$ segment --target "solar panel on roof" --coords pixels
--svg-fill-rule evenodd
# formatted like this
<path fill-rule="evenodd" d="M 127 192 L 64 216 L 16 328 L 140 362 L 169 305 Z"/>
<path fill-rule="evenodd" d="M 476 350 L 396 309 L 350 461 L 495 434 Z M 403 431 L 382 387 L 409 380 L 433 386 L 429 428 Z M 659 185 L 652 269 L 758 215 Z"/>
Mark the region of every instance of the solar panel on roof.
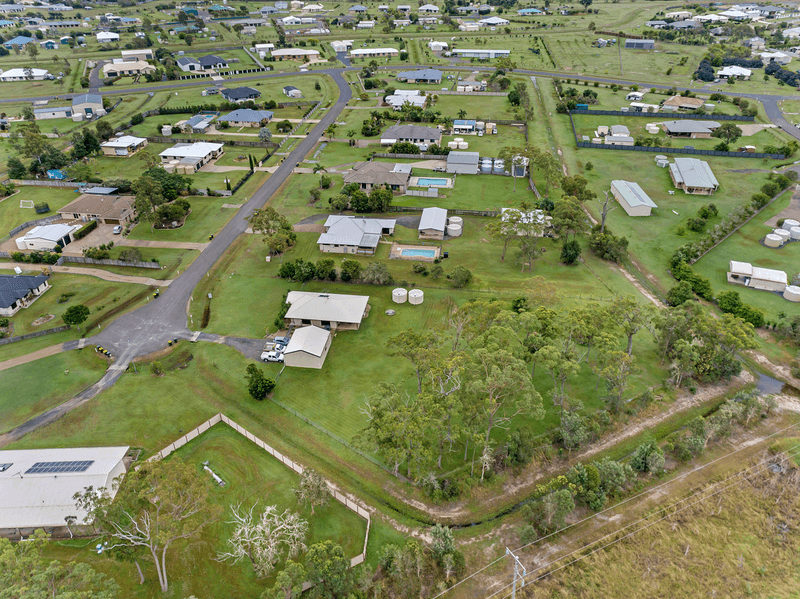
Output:
<path fill-rule="evenodd" d="M 0 472 L 3 472 L 7 470 L 14 464 L 10 463 L 0 463 Z"/>
<path fill-rule="evenodd" d="M 94 460 L 84 460 L 80 461 L 67 461 L 45 462 L 37 462 L 24 473 L 26 474 L 59 473 L 84 472 L 93 464 Z"/>

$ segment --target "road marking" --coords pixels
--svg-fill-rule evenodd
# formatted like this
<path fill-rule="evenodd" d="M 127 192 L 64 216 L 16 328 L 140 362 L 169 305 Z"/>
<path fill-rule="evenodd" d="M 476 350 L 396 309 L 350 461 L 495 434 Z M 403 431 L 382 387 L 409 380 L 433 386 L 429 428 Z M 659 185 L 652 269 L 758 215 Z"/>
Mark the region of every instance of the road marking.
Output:
<path fill-rule="evenodd" d="M 196 342 L 199 337 L 201 333 L 200 331 L 196 331 L 192 336 L 190 340 L 192 342 Z"/>

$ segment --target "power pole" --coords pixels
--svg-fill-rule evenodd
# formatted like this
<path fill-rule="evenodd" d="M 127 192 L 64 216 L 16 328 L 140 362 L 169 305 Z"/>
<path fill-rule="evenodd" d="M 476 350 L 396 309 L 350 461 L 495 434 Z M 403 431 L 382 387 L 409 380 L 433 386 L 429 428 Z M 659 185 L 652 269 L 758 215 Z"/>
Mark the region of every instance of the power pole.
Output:
<path fill-rule="evenodd" d="M 512 595 L 512 599 L 516 599 L 517 580 L 520 579 L 521 581 L 520 588 L 524 587 L 525 582 L 524 578 L 527 573 L 525 567 L 521 563 L 517 557 L 510 549 L 506 548 L 506 554 L 511 555 L 514 559 L 514 577 Z M 522 575 L 520 576 L 519 572 L 520 568 L 522 571 Z"/>

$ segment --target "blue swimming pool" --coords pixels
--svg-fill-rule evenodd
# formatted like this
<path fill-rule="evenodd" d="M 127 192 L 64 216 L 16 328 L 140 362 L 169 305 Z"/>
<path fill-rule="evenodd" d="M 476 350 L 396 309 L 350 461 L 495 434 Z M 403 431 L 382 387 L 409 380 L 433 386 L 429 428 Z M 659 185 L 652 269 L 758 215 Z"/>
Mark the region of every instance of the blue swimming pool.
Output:
<path fill-rule="evenodd" d="M 448 179 L 442 178 L 428 178 L 422 177 L 418 178 L 417 185 L 425 187 L 446 187 L 448 183 Z"/>
<path fill-rule="evenodd" d="M 436 249 L 402 249 L 401 256 L 416 257 L 423 257 L 436 258 Z"/>

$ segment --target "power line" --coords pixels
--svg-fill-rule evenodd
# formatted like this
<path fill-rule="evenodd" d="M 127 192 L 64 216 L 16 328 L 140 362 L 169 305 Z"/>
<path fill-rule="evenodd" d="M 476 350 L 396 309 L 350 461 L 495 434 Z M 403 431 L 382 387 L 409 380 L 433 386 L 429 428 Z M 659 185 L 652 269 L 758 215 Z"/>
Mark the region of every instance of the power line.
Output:
<path fill-rule="evenodd" d="M 574 559 L 529 581 L 523 581 L 529 584 L 534 583 L 579 561 L 613 545 L 629 538 L 637 533 L 697 504 L 725 491 L 758 474 L 769 468 L 768 464 L 758 471 L 746 476 L 742 476 L 744 472 L 756 467 L 755 465 L 747 469 L 739 472 L 714 485 L 720 484 L 733 478 L 740 477 L 737 481 L 709 495 L 669 513 L 625 535 Z M 586 547 L 582 547 L 551 561 L 533 570 L 532 574 L 575 554 L 586 549 Z M 488 599 L 509 588 L 512 584 L 507 584 L 484 599 Z M 603 537 L 594 543 L 614 535 L 633 526 L 629 525 Z M 689 498 L 701 493 L 705 493 L 709 488 L 693 493 Z M 670 508 L 661 508 L 659 512 L 666 511 Z M 510 595 L 505 595 L 500 599 L 507 599 Z M 799 448 L 800 444 L 794 446 L 792 450 Z M 800 455 L 799 452 L 792 455 L 792 457 Z M 669 507 L 674 507 L 678 502 Z M 788 450 L 782 454 L 788 454 Z"/>
<path fill-rule="evenodd" d="M 547 539 L 588 521 L 638 498 L 651 493 L 674 482 L 670 480 L 650 488 L 619 502 L 614 505 L 555 531 L 513 550 L 514 553 L 526 549 Z M 488 564 L 473 572 L 450 587 L 430 599 L 436 599 L 444 595 L 465 582 L 506 558 L 508 554 L 504 554 Z M 742 447 L 699 466 L 687 473 L 692 474 L 744 450 L 747 447 Z M 800 421 L 764 437 L 762 441 L 772 438 L 800 425 Z M 647 519 L 642 518 L 620 530 L 618 532 Z M 690 496 L 674 504 L 676 505 L 692 497 Z"/>

